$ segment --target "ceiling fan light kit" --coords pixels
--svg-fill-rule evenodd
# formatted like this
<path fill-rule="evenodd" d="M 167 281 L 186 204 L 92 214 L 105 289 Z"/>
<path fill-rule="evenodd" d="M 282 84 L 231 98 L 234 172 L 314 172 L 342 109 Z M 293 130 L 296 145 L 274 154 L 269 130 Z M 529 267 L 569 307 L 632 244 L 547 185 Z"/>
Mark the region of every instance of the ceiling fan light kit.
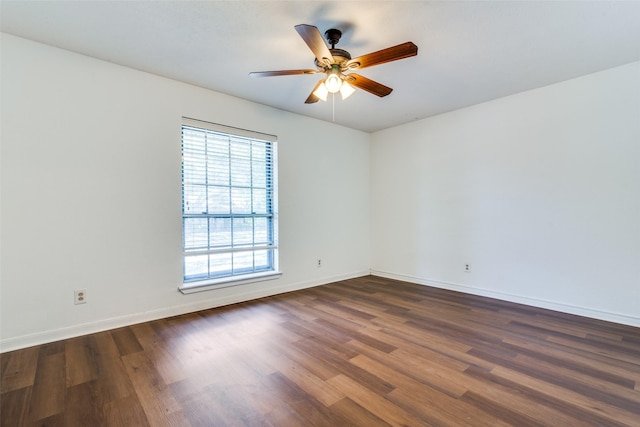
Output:
<path fill-rule="evenodd" d="M 314 90 L 310 96 L 314 96 L 323 101 L 327 101 L 327 96 L 329 92 L 326 86 L 323 81 L 321 81 Z M 306 102 L 309 103 L 311 102 Z"/>
<path fill-rule="evenodd" d="M 339 91 L 342 84 L 341 73 L 338 65 L 333 64 L 330 70 L 327 71 L 327 77 L 324 82 L 325 85 L 329 93 L 335 93 Z"/>
<path fill-rule="evenodd" d="M 340 88 L 340 92 L 343 100 L 347 98 L 352 94 L 356 91 L 355 90 L 350 84 L 345 81 L 343 81 L 341 86 Z"/>
<path fill-rule="evenodd" d="M 335 93 L 340 92 L 343 100 L 355 92 L 354 86 L 377 96 L 382 97 L 389 95 L 393 89 L 355 73 L 345 74 L 347 72 L 406 58 L 417 55 L 418 48 L 413 42 L 408 42 L 368 54 L 352 59 L 350 53 L 342 49 L 335 48 L 343 33 L 337 29 L 330 29 L 325 32 L 325 37 L 331 48 L 327 46 L 317 27 L 304 24 L 294 26 L 296 30 L 315 56 L 316 69 L 285 70 L 273 71 L 251 72 L 249 76 L 258 77 L 323 73 L 327 76 L 323 80 L 319 81 L 304 103 L 310 104 L 321 100 L 326 101 L 328 93 Z"/>

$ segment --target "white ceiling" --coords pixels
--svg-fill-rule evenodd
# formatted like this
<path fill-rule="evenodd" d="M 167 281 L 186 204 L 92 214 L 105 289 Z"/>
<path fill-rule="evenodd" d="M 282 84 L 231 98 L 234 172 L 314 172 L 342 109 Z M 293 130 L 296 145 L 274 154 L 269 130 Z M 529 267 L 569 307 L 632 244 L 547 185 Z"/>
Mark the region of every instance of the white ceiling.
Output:
<path fill-rule="evenodd" d="M 331 121 L 335 107 L 335 123 L 370 132 L 640 60 L 640 1 L 287 1 L 9 1 L 1 0 L 2 31 L 104 60 L 178 80 L 303 115 Z M 359 74 L 394 88 L 392 94 L 382 99 L 360 90 L 348 99 L 305 105 L 304 101 L 321 76 L 305 75 L 253 78 L 248 76 L 249 71 L 313 68 L 313 55 L 294 29 L 294 25 L 303 23 L 317 26 L 323 34 L 328 27 L 343 30 L 343 37 L 337 47 L 347 50 L 355 57 L 408 41 L 414 42 L 419 48 L 418 56 L 361 70 Z"/>

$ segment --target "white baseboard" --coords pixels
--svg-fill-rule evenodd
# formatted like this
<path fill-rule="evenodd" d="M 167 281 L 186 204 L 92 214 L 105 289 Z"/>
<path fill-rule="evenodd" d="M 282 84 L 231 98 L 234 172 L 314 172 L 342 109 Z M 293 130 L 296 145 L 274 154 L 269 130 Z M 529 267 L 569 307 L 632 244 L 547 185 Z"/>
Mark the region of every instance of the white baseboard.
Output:
<path fill-rule="evenodd" d="M 135 324 L 213 308 L 252 300 L 322 285 L 338 281 L 369 275 L 369 270 L 347 274 L 321 278 L 313 280 L 277 286 L 266 287 L 261 289 L 235 293 L 231 296 L 221 297 L 215 297 L 215 291 L 210 291 L 214 298 L 143 312 L 94 321 L 86 323 L 0 340 L 0 353 L 29 347 L 103 331 Z M 239 292 L 242 287 L 238 287 Z"/>
<path fill-rule="evenodd" d="M 407 275 L 371 269 L 370 274 L 372 275 L 444 289 L 462 292 L 474 295 L 483 296 L 505 301 L 518 303 L 540 308 L 548 309 L 564 313 L 577 315 L 631 326 L 640 327 L 640 318 L 583 307 L 575 306 L 551 301 L 532 298 L 478 288 L 457 284 L 428 279 Z"/>

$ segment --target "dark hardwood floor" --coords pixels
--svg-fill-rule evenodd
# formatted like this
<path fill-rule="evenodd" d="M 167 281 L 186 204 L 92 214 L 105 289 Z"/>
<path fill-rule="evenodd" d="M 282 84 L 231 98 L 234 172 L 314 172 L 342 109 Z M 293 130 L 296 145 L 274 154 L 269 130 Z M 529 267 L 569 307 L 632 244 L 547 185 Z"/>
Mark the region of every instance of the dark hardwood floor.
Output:
<path fill-rule="evenodd" d="M 640 426 L 640 329 L 490 299 L 369 276 L 240 304 L 141 324 L 1 354 L 1 426 L 12 426 L 399 426 Z"/>

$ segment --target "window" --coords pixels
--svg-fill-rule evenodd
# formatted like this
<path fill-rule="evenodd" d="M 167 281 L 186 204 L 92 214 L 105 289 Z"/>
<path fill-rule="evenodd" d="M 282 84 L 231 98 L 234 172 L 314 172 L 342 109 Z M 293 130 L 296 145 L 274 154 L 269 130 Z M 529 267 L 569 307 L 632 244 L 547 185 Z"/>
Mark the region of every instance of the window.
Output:
<path fill-rule="evenodd" d="M 184 273 L 182 290 L 204 286 L 217 287 L 223 284 L 236 284 L 248 279 L 273 278 L 277 273 L 277 253 L 276 184 L 275 137 L 268 135 L 183 118 L 182 133 L 182 204 Z"/>

